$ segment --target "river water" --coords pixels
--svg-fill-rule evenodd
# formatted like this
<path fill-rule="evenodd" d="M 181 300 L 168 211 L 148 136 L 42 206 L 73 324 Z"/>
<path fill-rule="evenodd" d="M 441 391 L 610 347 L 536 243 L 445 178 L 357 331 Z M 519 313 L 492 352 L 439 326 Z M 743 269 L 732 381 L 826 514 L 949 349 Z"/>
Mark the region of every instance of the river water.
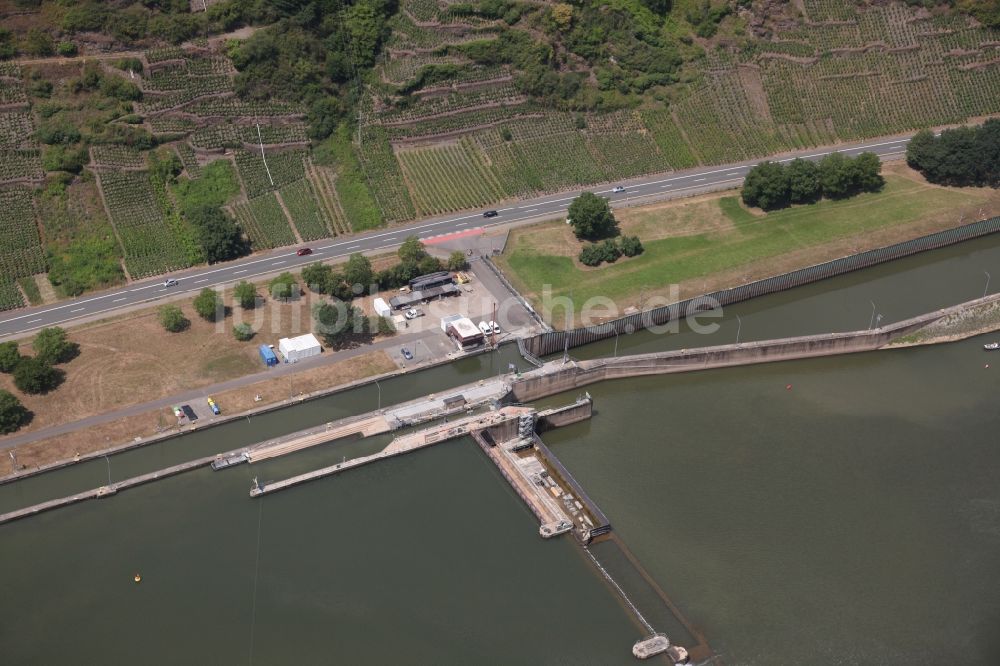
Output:
<path fill-rule="evenodd" d="M 612 521 L 618 535 L 727 664 L 825 664 L 1000 663 L 1000 420 L 996 407 L 1000 360 L 982 352 L 980 339 L 955 344 L 606 383 L 590 387 L 597 411 L 591 421 L 548 433 L 545 439 Z M 643 634 L 569 539 L 542 541 L 533 518 L 483 455 L 465 439 L 255 500 L 247 498 L 250 477 L 279 478 L 382 446 L 377 440 L 325 447 L 253 466 L 191 473 L 0 527 L 0 637 L 5 663 L 503 663 L 613 664 L 631 662 L 630 645 Z M 1000 277 L 1000 239 L 986 239 L 728 308 L 722 329 L 712 336 L 622 336 L 618 354 L 732 341 L 739 325 L 742 340 L 868 327 L 873 299 L 885 323 L 981 295 L 987 270 Z M 368 388 L 111 458 L 115 479 L 368 409 L 378 397 Z M 507 359 L 487 356 L 381 385 L 383 405 L 495 373 Z M 0 488 L 3 510 L 106 481 L 104 460 Z M 613 340 L 571 352 L 578 357 L 614 354 Z M 554 405 L 576 396 L 547 398 Z"/>

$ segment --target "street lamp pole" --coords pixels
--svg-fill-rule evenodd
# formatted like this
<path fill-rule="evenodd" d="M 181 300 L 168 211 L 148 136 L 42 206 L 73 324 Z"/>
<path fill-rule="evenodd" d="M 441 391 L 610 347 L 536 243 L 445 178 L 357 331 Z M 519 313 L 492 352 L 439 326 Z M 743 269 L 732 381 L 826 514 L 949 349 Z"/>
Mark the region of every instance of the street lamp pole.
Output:
<path fill-rule="evenodd" d="M 110 461 L 108 456 L 104 455 L 107 465 L 108 480 L 108 484 L 106 484 L 110 487 L 112 482 L 111 481 L 111 474 Z"/>
<path fill-rule="evenodd" d="M 737 314 L 736 313 L 736 317 L 738 321 L 738 327 L 736 339 L 736 343 L 739 344 L 739 340 L 740 336 L 742 321 L 739 315 Z"/>
<path fill-rule="evenodd" d="M 375 379 L 375 383 L 378 390 L 378 410 L 380 413 L 381 409 L 381 390 L 379 382 Z"/>
<path fill-rule="evenodd" d="M 872 308 L 872 312 L 868 329 L 870 331 L 874 323 L 875 315 L 876 311 L 876 307 L 873 301 L 871 301 Z"/>
<path fill-rule="evenodd" d="M 615 331 L 615 340 L 614 355 L 615 359 L 617 357 L 617 353 L 619 337 L 619 333 L 616 328 Z"/>
<path fill-rule="evenodd" d="M 985 298 L 987 294 L 990 281 L 991 277 L 989 272 L 988 271 L 984 271 L 984 272 L 987 277 L 986 286 L 985 284 L 983 296 Z"/>

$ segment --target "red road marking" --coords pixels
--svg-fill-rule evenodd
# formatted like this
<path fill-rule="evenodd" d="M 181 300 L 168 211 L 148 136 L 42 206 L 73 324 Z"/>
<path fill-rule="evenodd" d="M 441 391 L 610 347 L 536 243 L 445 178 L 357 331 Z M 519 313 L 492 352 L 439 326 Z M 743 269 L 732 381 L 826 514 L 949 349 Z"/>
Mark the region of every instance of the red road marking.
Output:
<path fill-rule="evenodd" d="M 425 244 L 434 244 L 448 241 L 463 237 L 480 234 L 482 230 L 480 227 L 466 230 L 445 235 L 425 239 L 421 242 Z"/>

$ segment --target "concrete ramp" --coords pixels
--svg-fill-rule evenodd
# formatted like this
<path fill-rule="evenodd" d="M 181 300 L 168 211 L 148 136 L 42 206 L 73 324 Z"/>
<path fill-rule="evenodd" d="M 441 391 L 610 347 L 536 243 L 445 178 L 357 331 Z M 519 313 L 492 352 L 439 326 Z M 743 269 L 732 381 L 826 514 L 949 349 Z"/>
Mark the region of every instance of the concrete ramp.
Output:
<path fill-rule="evenodd" d="M 262 443 L 252 448 L 247 455 L 248 461 L 252 463 L 290 453 L 314 446 L 354 435 L 367 437 L 390 431 L 390 426 L 383 415 L 372 415 L 361 419 L 339 424 L 329 424 L 324 428 L 294 435 L 290 438 L 283 438 Z"/>

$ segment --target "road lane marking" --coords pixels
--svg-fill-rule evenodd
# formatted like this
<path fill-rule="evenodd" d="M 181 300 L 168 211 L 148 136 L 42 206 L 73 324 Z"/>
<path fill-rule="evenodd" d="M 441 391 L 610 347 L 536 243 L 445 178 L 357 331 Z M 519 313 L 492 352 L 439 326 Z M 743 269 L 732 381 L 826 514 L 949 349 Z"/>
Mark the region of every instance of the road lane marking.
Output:
<path fill-rule="evenodd" d="M 693 180 L 695 181 L 693 182 L 700 182 L 706 180 L 706 178 L 698 178 Z"/>
<path fill-rule="evenodd" d="M 724 175 L 728 176 L 733 176 L 740 175 L 739 172 L 731 172 Z"/>
<path fill-rule="evenodd" d="M 111 302 L 119 302 L 127 300 L 127 297 L 120 297 L 122 298 L 115 299 Z"/>
<path fill-rule="evenodd" d="M 247 272 L 247 269 L 243 269 L 243 270 L 234 271 L 233 274 L 239 274 Z"/>
<path fill-rule="evenodd" d="M 270 265 L 274 266 L 279 265 L 286 263 L 285 259 L 281 261 L 274 262 Z"/>
<path fill-rule="evenodd" d="M 841 152 L 857 152 L 892 146 L 897 147 L 905 146 L 909 142 L 909 138 L 898 139 L 859 145 L 848 148 L 840 148 Z M 467 215 L 408 227 L 403 231 L 410 232 L 480 217 L 480 213 L 474 213 Z M 71 306 L 113 297 L 123 292 L 119 291 L 53 307 L 41 311 L 42 314 L 49 314 Z M 655 185 L 661 185 L 660 189 L 666 189 L 663 183 L 686 179 L 696 174 L 680 175 L 661 180 L 648 181 L 636 184 L 631 187 L 650 188 Z M 540 201 L 538 206 L 546 206 L 577 198 L 578 192 L 570 196 Z M 399 230 L 368 235 L 358 239 L 363 242 L 398 234 Z M 231 270 L 233 266 L 225 266 L 198 273 L 188 277 L 204 276 Z M 37 311 L 0 321 L 0 325 L 6 324 L 33 316 Z M 825 151 L 797 156 L 806 159 L 824 156 L 836 151 Z M 273 256 L 244 262 L 243 267 L 273 260 Z M 158 284 L 149 284 L 144 286 L 127 290 L 132 293 L 155 288 Z M 730 166 L 725 168 L 699 173 L 706 175 L 721 173 L 734 167 Z M 336 249 L 345 244 L 341 241 L 319 249 Z M 492 226 L 506 223 L 510 220 L 497 220 L 483 226 Z M 893 156 L 902 154 L 903 150 L 882 154 L 882 156 Z M 776 161 L 786 162 L 797 158 L 791 157 Z M 743 168 L 748 168 L 753 165 L 738 165 Z M 383 249 L 389 246 L 380 246 L 372 249 Z M 266 274 L 266 271 L 255 275 Z M 509 208 L 500 210 L 512 210 Z"/>
<path fill-rule="evenodd" d="M 41 321 L 41 318 L 36 318 L 25 323 L 33 323 Z"/>
<path fill-rule="evenodd" d="M 82 307 L 68 311 L 71 313 L 79 312 L 84 310 L 87 308 L 83 307 Z"/>
<path fill-rule="evenodd" d="M 536 208 L 531 208 L 524 211 L 525 212 L 532 212 L 538 210 L 537 206 Z"/>
<path fill-rule="evenodd" d="M 197 284 L 205 282 L 209 281 L 208 280 L 208 278 L 204 278 L 204 279 L 194 281 L 193 284 Z"/>

